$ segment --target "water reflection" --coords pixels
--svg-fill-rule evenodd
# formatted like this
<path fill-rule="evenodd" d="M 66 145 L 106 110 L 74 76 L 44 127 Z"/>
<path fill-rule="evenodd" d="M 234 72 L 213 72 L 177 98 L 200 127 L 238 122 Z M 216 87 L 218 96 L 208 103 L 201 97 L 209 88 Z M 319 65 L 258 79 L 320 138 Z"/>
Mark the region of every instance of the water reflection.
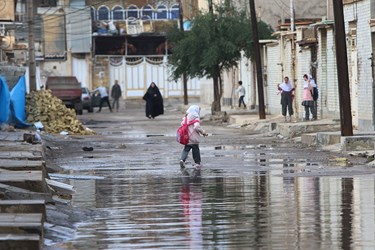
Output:
<path fill-rule="evenodd" d="M 186 237 L 189 244 L 190 249 L 203 249 L 202 219 L 202 188 L 200 184 L 201 178 L 201 170 L 195 170 L 190 174 L 187 169 L 183 169 L 182 172 L 181 182 L 182 182 L 181 188 L 179 196 L 179 201 L 183 208 L 183 214 L 187 229 L 187 233 Z"/>
<path fill-rule="evenodd" d="M 375 213 L 374 178 L 370 176 L 360 176 L 353 178 L 327 177 L 296 177 L 291 175 L 294 166 L 285 161 L 283 168 L 272 171 L 259 171 L 250 176 L 218 176 L 215 172 L 188 170 L 188 172 L 177 173 L 174 177 L 163 178 L 150 175 L 132 176 L 118 174 L 102 180 L 74 180 L 74 186 L 87 188 L 77 188 L 77 193 L 73 199 L 73 205 L 81 207 L 89 207 L 96 210 L 95 216 L 89 221 L 79 224 L 77 238 L 59 246 L 66 249 L 151 249 L 252 249 L 256 248 L 281 249 L 375 249 Z"/>
<path fill-rule="evenodd" d="M 341 234 L 342 242 L 342 249 L 352 249 L 351 245 L 352 241 L 353 217 L 353 212 L 351 204 L 353 203 L 353 179 L 349 178 L 343 178 L 342 181 L 342 190 L 345 191 L 341 193 L 342 198 L 342 203 L 341 207 L 342 211 L 341 215 L 342 221 L 342 230 Z"/>

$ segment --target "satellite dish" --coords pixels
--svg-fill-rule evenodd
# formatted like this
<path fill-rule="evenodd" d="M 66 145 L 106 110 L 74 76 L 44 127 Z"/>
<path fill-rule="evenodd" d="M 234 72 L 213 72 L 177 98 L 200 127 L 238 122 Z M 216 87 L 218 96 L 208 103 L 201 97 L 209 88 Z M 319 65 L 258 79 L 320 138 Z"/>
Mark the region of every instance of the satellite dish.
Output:
<path fill-rule="evenodd" d="M 13 43 L 14 45 L 14 37 L 10 36 L 5 36 L 1 37 L 1 49 L 7 50 L 11 50 L 12 48 Z"/>

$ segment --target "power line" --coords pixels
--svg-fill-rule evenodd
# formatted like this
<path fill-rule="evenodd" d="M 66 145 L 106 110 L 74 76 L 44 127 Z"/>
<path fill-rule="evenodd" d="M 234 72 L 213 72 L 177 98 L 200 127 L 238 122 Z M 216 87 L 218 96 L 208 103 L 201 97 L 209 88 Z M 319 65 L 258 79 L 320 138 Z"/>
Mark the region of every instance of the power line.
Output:
<path fill-rule="evenodd" d="M 281 0 L 278 1 L 288 9 L 290 8 L 290 6 L 286 4 Z"/>
<path fill-rule="evenodd" d="M 283 6 L 282 5 L 285 5 L 286 7 L 285 3 L 284 3 L 280 0 L 275 0 L 274 2 L 277 4 L 284 14 L 285 14 L 289 17 L 291 17 L 290 12 L 285 11 Z M 282 4 L 281 6 L 280 1 Z M 290 7 L 288 6 L 287 6 L 288 8 Z"/>

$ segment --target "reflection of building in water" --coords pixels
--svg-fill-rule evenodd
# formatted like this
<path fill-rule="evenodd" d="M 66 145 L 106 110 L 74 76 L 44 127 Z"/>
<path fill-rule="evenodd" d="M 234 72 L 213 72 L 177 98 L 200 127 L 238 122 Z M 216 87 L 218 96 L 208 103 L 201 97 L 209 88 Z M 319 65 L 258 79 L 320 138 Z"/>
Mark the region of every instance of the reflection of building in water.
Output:
<path fill-rule="evenodd" d="M 320 249 L 330 246 L 337 249 L 359 244 L 372 249 L 375 245 L 375 197 L 374 192 L 375 186 L 373 178 L 360 178 L 354 179 L 350 178 L 303 176 L 294 175 L 290 177 L 291 172 L 284 169 L 272 170 L 272 176 L 268 173 L 261 173 L 243 184 L 252 186 L 244 196 L 253 198 L 246 200 L 249 205 L 246 210 L 241 210 L 243 214 L 254 214 L 254 223 L 256 229 L 248 233 L 258 246 L 278 247 L 282 246 L 283 250 L 295 248 L 296 244 L 302 249 Z M 224 183 L 224 189 L 228 190 L 230 183 Z M 229 193 L 224 196 L 224 201 Z M 236 208 L 242 208 L 237 204 Z M 289 178 L 284 178 L 286 174 Z"/>
<path fill-rule="evenodd" d="M 353 183 L 353 218 L 353 224 L 354 226 L 352 238 L 355 239 L 361 239 L 362 244 L 363 248 L 375 248 L 375 193 L 374 195 L 375 185 L 373 176 L 367 176 L 369 177 L 354 178 Z"/>
<path fill-rule="evenodd" d="M 338 249 L 355 246 L 362 249 L 374 249 L 375 241 L 375 188 L 373 176 L 350 178 L 309 176 L 308 172 L 285 172 L 281 162 L 273 171 L 259 171 L 245 177 L 218 176 L 214 178 L 204 178 L 202 183 L 193 183 L 193 178 L 189 176 L 182 181 L 151 177 L 130 177 L 118 175 L 115 179 L 91 180 L 72 180 L 71 184 L 77 188 L 77 192 L 73 197 L 74 205 L 96 208 L 100 213 L 94 222 L 80 231 L 81 235 L 91 233 L 95 236 L 88 244 L 101 244 L 99 248 L 106 244 L 106 249 L 126 249 L 155 244 L 169 248 L 203 249 L 213 245 L 225 249 L 252 249 L 256 248 L 277 249 Z M 296 164 L 296 169 L 302 168 Z M 285 179 L 286 173 L 290 178 Z"/>
<path fill-rule="evenodd" d="M 92 208 L 96 207 L 96 198 L 97 200 L 96 193 L 96 180 L 91 179 L 87 180 L 79 180 L 74 179 L 70 180 L 70 185 L 72 185 L 76 190 L 72 197 L 72 201 L 74 205 L 81 207 Z"/>
<path fill-rule="evenodd" d="M 313 249 L 320 249 L 321 245 L 320 240 L 322 228 L 320 221 L 320 211 L 319 188 L 319 178 L 313 177 L 305 177 L 301 178 L 298 178 L 296 182 L 296 188 L 295 196 L 297 203 L 296 203 L 298 211 L 297 215 L 297 219 L 295 227 L 300 229 L 300 235 L 301 243 L 300 245 L 302 249 L 312 248 Z M 315 240 L 311 240 L 312 237 Z"/>

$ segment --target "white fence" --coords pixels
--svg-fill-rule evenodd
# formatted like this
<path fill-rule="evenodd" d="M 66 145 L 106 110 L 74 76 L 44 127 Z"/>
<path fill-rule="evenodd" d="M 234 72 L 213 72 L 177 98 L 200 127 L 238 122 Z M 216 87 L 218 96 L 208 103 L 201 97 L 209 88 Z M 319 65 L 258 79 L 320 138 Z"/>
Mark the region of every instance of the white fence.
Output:
<path fill-rule="evenodd" d="M 117 79 L 123 91 L 123 99 L 142 97 L 152 81 L 154 82 L 159 88 L 164 98 L 175 97 L 181 97 L 183 94 L 183 84 L 181 80 L 175 81 L 171 78 L 171 75 L 168 69 L 167 60 L 167 56 L 124 56 L 120 57 L 109 57 L 109 81 L 112 85 Z M 188 80 L 188 95 L 192 97 L 200 96 L 200 82 L 197 78 Z"/>

